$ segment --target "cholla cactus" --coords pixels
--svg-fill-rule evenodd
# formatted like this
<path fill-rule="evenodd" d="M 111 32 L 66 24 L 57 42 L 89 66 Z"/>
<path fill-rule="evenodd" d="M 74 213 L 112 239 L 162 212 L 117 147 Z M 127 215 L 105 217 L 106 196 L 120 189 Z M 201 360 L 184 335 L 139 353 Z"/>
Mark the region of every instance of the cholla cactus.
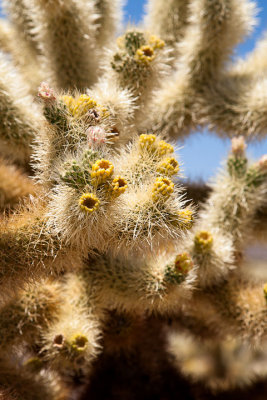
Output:
<path fill-rule="evenodd" d="M 0 206 L 3 213 L 0 223 L 0 312 L 0 397 L 25 399 L 77 399 L 85 381 L 97 379 L 106 364 L 104 357 L 134 361 L 141 345 L 141 367 L 156 380 L 161 367 L 170 363 L 187 377 L 220 392 L 266 377 L 267 303 L 267 282 L 263 279 L 252 279 L 246 268 L 242 268 L 245 248 L 257 232 L 256 215 L 266 206 L 267 184 L 267 155 L 255 162 L 248 160 L 245 139 L 266 134 L 266 91 L 265 38 L 247 60 L 225 68 L 232 49 L 254 25 L 255 6 L 250 0 L 167 0 L 149 0 L 143 28 L 130 27 L 116 38 L 120 20 L 120 0 L 13 0 L 4 2 L 10 21 L 0 24 L 0 99 L 1 113 Z M 196 127 L 207 125 L 217 132 L 232 137 L 232 147 L 224 167 L 211 184 L 208 198 L 199 207 L 186 197 L 186 190 L 180 182 L 181 168 L 175 141 Z M 149 323 L 156 324 L 161 342 L 152 329 Z M 163 392 L 155 398 L 169 398 Z"/>

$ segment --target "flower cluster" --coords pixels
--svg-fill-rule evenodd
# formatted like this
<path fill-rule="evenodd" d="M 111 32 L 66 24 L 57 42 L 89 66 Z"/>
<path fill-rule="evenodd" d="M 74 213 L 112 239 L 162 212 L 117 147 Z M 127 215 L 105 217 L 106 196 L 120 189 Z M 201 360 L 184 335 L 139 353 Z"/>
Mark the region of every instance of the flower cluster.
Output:
<path fill-rule="evenodd" d="M 97 107 L 97 102 L 89 96 L 84 94 L 82 94 L 75 102 L 75 104 L 73 108 L 73 115 L 78 118 L 83 116 L 88 113 L 88 111 Z"/>
<path fill-rule="evenodd" d="M 135 59 L 138 63 L 142 63 L 147 65 L 153 61 L 156 55 L 156 51 L 159 49 L 162 49 L 165 45 L 164 41 L 160 39 L 154 35 L 151 35 L 148 39 L 148 44 L 144 45 L 143 45 L 136 50 L 135 55 Z"/>
<path fill-rule="evenodd" d="M 62 95 L 64 96 L 60 96 L 62 97 L 60 98 L 67 107 L 68 111 L 73 115 L 75 106 L 75 100 L 72 96 L 68 95 Z"/>
<path fill-rule="evenodd" d="M 60 98 L 67 108 L 72 117 L 76 119 L 86 118 L 99 123 L 100 118 L 105 119 L 109 117 L 109 113 L 107 109 L 101 105 L 96 102 L 93 98 L 85 94 L 82 94 L 76 98 L 69 95 L 64 95 Z"/>
<path fill-rule="evenodd" d="M 131 31 L 122 36 L 117 39 L 117 43 L 119 50 L 115 53 L 111 62 L 111 68 L 122 75 L 124 82 L 134 77 L 137 79 L 142 79 L 147 76 L 147 72 L 150 68 L 150 67 L 157 58 L 159 52 L 163 49 L 165 45 L 164 41 L 153 35 L 149 35 L 143 32 Z"/>

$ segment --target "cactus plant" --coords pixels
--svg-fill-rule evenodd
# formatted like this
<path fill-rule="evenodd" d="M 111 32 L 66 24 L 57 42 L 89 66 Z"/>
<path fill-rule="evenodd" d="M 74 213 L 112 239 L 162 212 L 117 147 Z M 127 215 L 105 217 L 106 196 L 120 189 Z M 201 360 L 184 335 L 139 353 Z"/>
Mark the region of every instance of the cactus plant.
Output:
<path fill-rule="evenodd" d="M 257 223 L 257 216 L 267 205 L 267 155 L 256 161 L 250 160 L 246 153 L 246 141 L 264 137 L 267 131 L 265 60 L 266 37 L 248 58 L 235 64 L 228 63 L 232 50 L 255 25 L 255 4 L 249 0 L 149 0 L 143 26 L 130 26 L 118 36 L 121 25 L 121 0 L 4 0 L 9 20 L 0 23 L 0 143 L 0 205 L 3 212 L 0 221 L 0 289 L 0 397 L 29 400 L 82 398 L 82 389 L 100 376 L 106 357 L 115 369 L 116 360 L 123 359 L 125 368 L 139 360 L 142 373 L 149 375 L 158 388 L 157 398 L 174 398 L 160 392 L 167 384 L 158 384 L 161 368 L 169 369 L 174 383 L 183 374 L 188 385 L 198 384 L 223 393 L 240 386 L 248 386 L 259 378 L 266 379 L 267 302 L 265 277 L 255 279 L 244 266 L 246 248 L 259 229 L 266 235 L 266 219 Z M 216 133 L 232 138 L 232 147 L 224 166 L 210 185 L 209 195 L 199 204 L 187 194 L 176 142 L 197 128 L 211 126 Z M 122 388 L 116 399 L 134 398 Z"/>

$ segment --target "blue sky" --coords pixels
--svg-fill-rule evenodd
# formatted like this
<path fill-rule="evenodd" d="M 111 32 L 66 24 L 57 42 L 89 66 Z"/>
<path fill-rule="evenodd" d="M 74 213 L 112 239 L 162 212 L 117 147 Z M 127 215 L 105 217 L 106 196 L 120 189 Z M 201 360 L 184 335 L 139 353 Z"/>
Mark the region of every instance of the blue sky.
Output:
<path fill-rule="evenodd" d="M 191 134 L 186 141 L 182 144 L 183 148 L 179 152 L 182 163 L 185 176 L 193 180 L 201 179 L 206 180 L 216 173 L 216 171 L 225 157 L 230 147 L 230 141 L 227 139 L 220 139 L 215 135 L 204 130 L 204 131 Z M 267 26 L 267 4 L 266 0 L 256 0 L 259 9 L 258 18 L 258 24 L 253 33 L 249 38 L 236 49 L 235 57 L 243 57 L 247 53 L 252 50 L 258 38 L 260 38 Z M 125 22 L 129 21 L 138 23 L 142 17 L 145 0 L 128 0 L 125 6 L 124 13 Z M 250 155 L 254 158 L 258 158 L 263 154 L 267 153 L 267 138 L 263 141 L 250 144 L 248 150 Z"/>

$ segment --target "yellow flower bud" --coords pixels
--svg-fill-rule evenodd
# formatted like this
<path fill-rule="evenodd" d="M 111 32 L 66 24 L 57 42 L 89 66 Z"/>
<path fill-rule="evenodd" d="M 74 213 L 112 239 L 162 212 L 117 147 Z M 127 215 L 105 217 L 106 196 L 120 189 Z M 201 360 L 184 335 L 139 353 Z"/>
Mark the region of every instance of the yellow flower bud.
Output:
<path fill-rule="evenodd" d="M 174 151 L 174 147 L 170 144 L 164 141 L 165 140 L 160 140 L 158 143 L 157 147 L 157 151 L 160 156 L 163 156 L 167 154 L 175 152 Z"/>
<path fill-rule="evenodd" d="M 180 225 L 182 229 L 191 229 L 191 228 L 193 224 L 193 212 L 189 209 L 179 210 L 178 213 L 179 225 Z"/>
<path fill-rule="evenodd" d="M 213 242 L 213 238 L 210 232 L 206 231 L 201 231 L 196 234 L 194 242 L 196 250 L 203 252 L 204 251 L 208 251 L 211 249 Z"/>
<path fill-rule="evenodd" d="M 193 267 L 193 262 L 189 254 L 185 252 L 177 255 L 175 261 L 175 267 L 177 272 L 182 274 L 186 276 Z"/>
<path fill-rule="evenodd" d="M 124 193 L 128 186 L 127 183 L 127 181 L 123 178 L 119 176 L 118 176 L 114 178 L 111 184 L 112 190 L 112 194 L 114 197 L 118 197 L 119 196 L 123 193 Z"/>
<path fill-rule="evenodd" d="M 149 44 L 155 49 L 160 49 L 164 47 L 165 46 L 165 42 L 156 36 L 155 35 L 151 35 L 149 39 Z"/>
<path fill-rule="evenodd" d="M 141 149 L 151 150 L 155 150 L 155 146 L 154 145 L 156 140 L 156 136 L 153 134 L 141 134 L 139 137 L 139 145 Z"/>
<path fill-rule="evenodd" d="M 64 102 L 68 109 L 71 114 L 75 113 L 74 112 L 75 103 L 75 99 L 72 96 L 66 95 L 62 96 L 61 95 L 61 100 Z"/>
<path fill-rule="evenodd" d="M 157 172 L 158 172 L 163 175 L 167 176 L 171 176 L 179 172 L 179 165 L 178 161 L 174 158 L 172 157 L 168 157 L 161 162 L 157 168 Z"/>
<path fill-rule="evenodd" d="M 168 178 L 158 177 L 160 178 L 157 178 L 153 186 L 152 193 L 152 198 L 154 202 L 160 201 L 164 201 L 173 193 L 174 189 L 174 183 Z"/>
<path fill-rule="evenodd" d="M 75 104 L 73 108 L 73 115 L 78 118 L 83 116 L 90 110 L 97 107 L 97 102 L 87 95 L 83 94 L 75 101 Z"/>

